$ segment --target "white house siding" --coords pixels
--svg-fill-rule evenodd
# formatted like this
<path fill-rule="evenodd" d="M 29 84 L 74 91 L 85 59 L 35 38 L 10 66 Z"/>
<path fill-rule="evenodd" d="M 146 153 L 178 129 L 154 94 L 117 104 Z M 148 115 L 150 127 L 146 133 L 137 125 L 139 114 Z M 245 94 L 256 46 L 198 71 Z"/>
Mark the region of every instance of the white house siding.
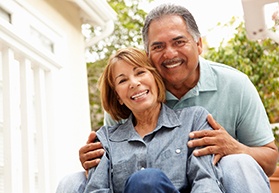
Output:
<path fill-rule="evenodd" d="M 90 129 L 90 118 L 86 67 L 84 53 L 84 39 L 81 33 L 81 27 L 80 10 L 76 5 L 66 0 L 0 0 L 0 7 L 0 52 L 0 173 L 0 193 L 49 193 L 54 192 L 59 180 L 65 175 L 69 173 L 82 170 L 78 156 L 78 150 L 86 142 Z M 9 24 L 9 13 L 11 22 Z"/>

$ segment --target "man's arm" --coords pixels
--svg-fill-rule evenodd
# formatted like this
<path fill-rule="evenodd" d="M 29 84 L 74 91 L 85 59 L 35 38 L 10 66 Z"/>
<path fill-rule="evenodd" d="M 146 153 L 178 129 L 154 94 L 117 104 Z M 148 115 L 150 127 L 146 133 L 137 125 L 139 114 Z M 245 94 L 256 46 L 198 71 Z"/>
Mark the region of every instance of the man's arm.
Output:
<path fill-rule="evenodd" d="M 196 156 L 201 156 L 211 154 L 215 154 L 214 161 L 215 165 L 223 156 L 231 154 L 235 154 L 244 153 L 249 155 L 253 157 L 263 169 L 267 175 L 267 176 L 271 176 L 275 171 L 276 165 L 278 158 L 278 151 L 277 147 L 273 141 L 263 146 L 257 147 L 250 147 L 243 144 L 234 139 L 222 126 L 215 121 L 211 115 L 208 116 L 208 121 L 214 130 L 208 131 L 209 130 L 199 131 L 195 131 L 190 133 L 190 138 L 195 139 L 188 142 L 188 146 L 191 147 L 206 146 L 206 147 L 194 151 L 193 154 Z"/>
<path fill-rule="evenodd" d="M 89 136 L 87 142 L 84 146 L 80 148 L 79 153 L 79 158 L 83 168 L 86 170 L 88 170 L 93 167 L 96 167 L 99 163 L 101 158 L 104 153 L 104 150 L 101 143 L 99 142 L 95 142 L 96 138 L 96 132 L 94 131 L 92 131 Z"/>

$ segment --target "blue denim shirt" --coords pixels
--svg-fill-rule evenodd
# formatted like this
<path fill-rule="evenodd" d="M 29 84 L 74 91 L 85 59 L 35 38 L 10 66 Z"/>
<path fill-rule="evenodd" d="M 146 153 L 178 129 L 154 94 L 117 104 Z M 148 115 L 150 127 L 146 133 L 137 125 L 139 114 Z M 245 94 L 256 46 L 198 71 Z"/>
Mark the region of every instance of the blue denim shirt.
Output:
<path fill-rule="evenodd" d="M 191 107 L 178 110 L 172 110 L 163 103 L 156 128 L 150 133 L 143 138 L 136 132 L 132 122 L 132 114 L 124 124 L 120 124 L 112 127 L 106 126 L 102 127 L 97 133 L 98 138 L 101 142 L 106 152 L 102 158 L 100 163 L 97 167 L 90 170 L 88 183 L 85 192 L 110 192 L 121 193 L 124 188 L 125 182 L 132 173 L 145 168 L 157 168 L 162 170 L 172 182 L 177 189 L 182 189 L 190 185 L 187 183 L 194 184 L 196 192 L 222 192 L 219 188 L 215 174 L 215 169 L 212 165 L 212 155 L 199 157 L 191 156 L 193 149 L 188 149 L 187 144 L 189 131 L 198 130 L 211 129 L 206 120 L 208 113 L 203 107 Z"/>

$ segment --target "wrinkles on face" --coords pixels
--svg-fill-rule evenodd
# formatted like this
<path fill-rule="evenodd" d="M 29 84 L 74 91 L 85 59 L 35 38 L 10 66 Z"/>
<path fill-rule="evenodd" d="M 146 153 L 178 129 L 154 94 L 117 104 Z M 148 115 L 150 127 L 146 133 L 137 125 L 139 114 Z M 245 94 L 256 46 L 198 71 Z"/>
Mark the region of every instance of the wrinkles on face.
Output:
<path fill-rule="evenodd" d="M 173 94 L 175 94 L 178 98 L 187 93 L 189 89 L 198 82 L 199 77 L 198 66 L 199 55 L 202 49 L 200 39 L 198 43 L 197 43 L 190 34 L 187 30 L 187 26 L 183 19 L 179 16 L 175 15 L 169 15 L 156 20 L 152 21 L 150 25 L 148 34 L 150 46 L 149 47 L 150 52 L 149 56 L 153 64 L 156 68 L 164 80 L 167 90 L 171 91 L 174 90 Z M 166 22 L 169 25 L 161 25 Z M 179 93 L 176 91 L 179 90 Z"/>

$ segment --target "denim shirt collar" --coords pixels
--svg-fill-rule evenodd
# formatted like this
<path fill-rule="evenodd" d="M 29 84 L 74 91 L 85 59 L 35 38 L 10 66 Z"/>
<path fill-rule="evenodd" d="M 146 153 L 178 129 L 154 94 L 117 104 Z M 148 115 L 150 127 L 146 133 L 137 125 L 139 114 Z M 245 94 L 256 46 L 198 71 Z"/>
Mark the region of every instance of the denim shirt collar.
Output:
<path fill-rule="evenodd" d="M 110 133 L 109 139 L 112 141 L 116 141 L 135 140 L 142 140 L 142 139 L 138 134 L 135 129 L 133 125 L 132 118 L 133 120 L 133 115 L 130 115 L 126 122 L 124 124 L 120 124 L 116 130 L 113 130 L 113 133 Z M 162 102 L 162 106 L 161 109 L 156 128 L 149 134 L 156 132 L 164 127 L 165 128 L 171 129 L 176 127 L 177 126 L 181 125 L 181 123 L 179 119 L 177 114 L 171 109 L 164 104 Z"/>

